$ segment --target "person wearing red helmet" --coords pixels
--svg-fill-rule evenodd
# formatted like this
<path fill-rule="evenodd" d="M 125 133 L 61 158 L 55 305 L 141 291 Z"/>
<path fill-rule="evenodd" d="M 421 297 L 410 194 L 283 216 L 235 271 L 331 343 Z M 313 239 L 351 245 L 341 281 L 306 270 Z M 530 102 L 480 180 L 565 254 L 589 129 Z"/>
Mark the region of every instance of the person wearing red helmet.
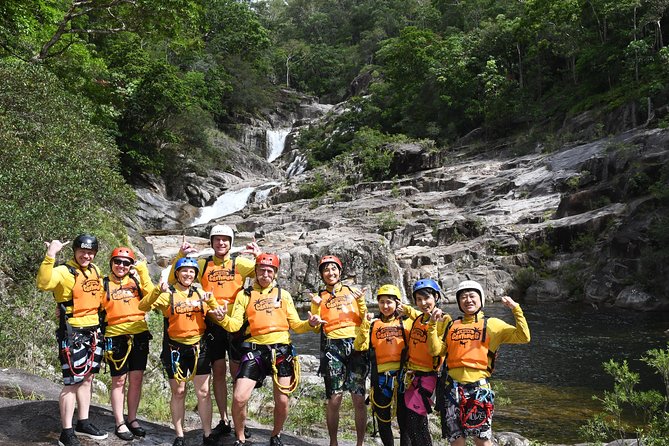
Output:
<path fill-rule="evenodd" d="M 170 285 L 162 280 L 159 287 L 155 288 L 152 294 L 145 297 L 139 302 L 139 310 L 146 311 L 156 308 L 162 311 L 165 325 L 161 361 L 168 377 L 171 393 L 170 409 L 176 437 L 172 446 L 185 446 L 184 431 L 186 391 L 187 381 L 193 381 L 196 393 L 198 413 L 202 424 L 204 446 L 215 445 L 217 441 L 211 432 L 212 404 L 209 387 L 209 378 L 211 371 L 204 334 L 206 329 L 205 316 L 210 312 L 222 317 L 218 303 L 211 293 L 203 293 L 193 285 L 199 271 L 198 263 L 194 258 L 184 257 L 176 262 L 174 269 L 175 285 Z"/>
<path fill-rule="evenodd" d="M 248 244 L 241 254 L 252 254 L 251 258 L 239 254 L 231 255 L 231 251 L 235 237 L 233 229 L 229 225 L 216 224 L 209 231 L 210 246 L 214 251 L 213 255 L 198 259 L 198 264 L 200 273 L 196 280 L 200 282 L 204 290 L 213 293 L 220 306 L 226 302 L 231 306 L 234 302 L 236 295 L 242 288 L 247 278 L 252 278 L 254 274 L 255 263 L 254 258 L 260 254 L 261 250 L 255 241 Z M 241 358 L 241 354 L 237 345 L 241 342 L 237 333 L 229 333 L 208 317 L 206 335 L 209 355 L 212 365 L 212 379 L 214 396 L 220 416 L 220 421 L 212 431 L 215 436 L 231 433 L 230 417 L 228 415 L 228 392 L 226 375 L 227 371 L 226 355 L 229 356 L 229 365 L 230 375 L 234 384 Z M 187 255 L 192 255 L 196 252 L 191 244 L 184 240 L 175 262 Z"/>
<path fill-rule="evenodd" d="M 321 361 L 319 372 L 324 378 L 327 402 L 326 407 L 326 422 L 330 439 L 330 446 L 337 446 L 340 408 L 344 391 L 350 392 L 354 408 L 357 446 L 362 446 L 366 429 L 367 411 L 365 403 L 366 380 L 369 369 L 367 352 L 354 350 L 356 334 L 367 311 L 363 290 L 345 285 L 341 281 L 343 265 L 340 259 L 333 255 L 324 255 L 319 262 L 319 271 L 325 287 L 316 294 L 312 294 L 311 312 L 318 315 L 326 322 L 321 329 Z"/>
<path fill-rule="evenodd" d="M 503 344 L 517 344 L 530 342 L 530 331 L 522 310 L 518 304 L 509 296 L 502 296 L 501 303 L 511 310 L 515 319 L 516 325 L 511 325 L 497 318 L 486 318 L 482 311 L 485 305 L 485 293 L 481 284 L 472 280 L 465 280 L 458 285 L 455 293 L 459 309 L 464 313 L 464 317 L 450 324 L 444 336 L 440 336 L 436 331 L 436 322 L 442 320 L 442 313 L 434 310 L 428 333 L 428 343 L 433 354 L 441 355 L 446 354 L 447 378 L 444 382 L 444 407 L 440 408 L 442 431 L 442 437 L 448 439 L 451 446 L 465 446 L 467 437 L 472 437 L 476 446 L 492 446 L 492 418 L 494 410 L 494 395 L 489 382 L 499 347 Z"/>
<path fill-rule="evenodd" d="M 291 343 L 289 330 L 299 333 L 312 331 L 322 323 L 320 317 L 310 314 L 308 320 L 300 320 L 290 293 L 280 288 L 276 281 L 280 263 L 278 256 L 274 254 L 263 253 L 256 258 L 255 277 L 253 285 L 239 292 L 230 311 L 224 306 L 226 314 L 220 322 L 225 329 L 233 332 L 241 330 L 244 334 L 244 341 L 241 345 L 243 357 L 234 388 L 232 412 L 236 438 L 235 446 L 247 445 L 244 427 L 247 414 L 247 403 L 254 388 L 261 386 L 267 375 L 271 375 L 273 380 L 274 408 L 274 422 L 270 440 L 270 446 L 283 446 L 281 432 L 288 415 L 289 395 L 298 385 L 299 367 L 295 351 Z"/>
<path fill-rule="evenodd" d="M 110 267 L 111 273 L 103 278 L 103 292 L 101 296 L 101 304 L 104 310 L 105 320 L 105 357 L 112 379 L 111 394 L 110 399 L 116 427 L 115 434 L 124 441 L 132 441 L 134 437 L 143 437 L 147 434 L 137 421 L 137 412 L 140 400 L 144 372 L 146 368 L 151 336 L 145 317 L 146 312 L 139 309 L 139 302 L 143 297 L 152 293 L 154 288 L 145 262 L 136 262 L 135 252 L 127 247 L 121 246 L 114 249 L 110 256 Z M 127 402 L 128 422 L 124 418 L 124 398 Z M 127 398 L 124 397 L 127 381 Z"/>
<path fill-rule="evenodd" d="M 59 327 L 56 334 L 64 386 L 59 396 L 59 405 L 62 429 L 58 442 L 60 446 L 80 446 L 77 434 L 100 440 L 108 437 L 107 432 L 102 431 L 89 421 L 89 414 L 93 377 L 99 370 L 102 357 L 102 334 L 99 324 L 100 295 L 102 291 L 102 283 L 99 269 L 93 262 L 99 246 L 97 238 L 89 234 L 81 234 L 72 241 L 73 257 L 63 265 L 55 266 L 56 256 L 68 242 L 57 240 L 46 242 L 47 252 L 38 271 L 36 281 L 38 289 L 53 292 L 58 311 Z M 77 408 L 78 418 L 76 426 L 72 427 L 75 408 Z"/>

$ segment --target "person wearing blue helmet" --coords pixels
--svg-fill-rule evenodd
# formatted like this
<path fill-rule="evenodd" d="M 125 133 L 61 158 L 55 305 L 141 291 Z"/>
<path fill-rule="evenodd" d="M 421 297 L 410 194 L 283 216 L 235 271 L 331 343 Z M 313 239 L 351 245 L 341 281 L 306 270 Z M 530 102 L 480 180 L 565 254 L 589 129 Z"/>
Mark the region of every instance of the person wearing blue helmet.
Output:
<path fill-rule="evenodd" d="M 176 437 L 172 446 L 185 446 L 183 423 L 185 415 L 186 385 L 188 381 L 193 381 L 198 401 L 197 405 L 203 432 L 203 445 L 215 445 L 217 440 L 211 435 L 212 403 L 209 387 L 209 379 L 211 371 L 210 361 L 207 354 L 207 345 L 203 336 L 206 328 L 205 319 L 208 312 L 214 313 L 218 319 L 224 316 L 213 294 L 204 293 L 193 285 L 200 269 L 196 259 L 185 257 L 178 260 L 174 267 L 175 284 L 171 285 L 164 281 L 152 293 L 141 300 L 138 308 L 145 312 L 158 307 L 164 314 L 164 329 L 163 350 L 161 354 L 161 360 L 168 376 L 171 393 L 170 409 Z"/>
<path fill-rule="evenodd" d="M 458 285 L 455 293 L 459 309 L 465 316 L 449 324 L 445 333 L 440 333 L 437 328 L 444 315 L 438 309 L 433 312 L 428 334 L 428 342 L 432 354 L 439 355 L 446 354 L 446 364 L 449 371 L 443 384 L 444 396 L 443 403 L 444 407 L 440 408 L 442 431 L 442 437 L 448 439 L 451 446 L 465 446 L 467 437 L 472 437 L 476 446 L 492 446 L 492 418 L 494 410 L 494 395 L 489 382 L 494 368 L 495 360 L 499 347 L 503 344 L 515 344 L 530 342 L 530 334 L 527 322 L 519 305 L 510 296 L 502 296 L 501 303 L 511 310 L 515 319 L 516 325 L 511 325 L 497 318 L 486 318 L 483 313 L 485 302 L 485 294 L 482 284 L 472 280 L 465 280 Z"/>
<path fill-rule="evenodd" d="M 411 325 L 407 342 L 407 354 L 402 369 L 402 380 L 398 397 L 398 407 L 397 414 L 402 445 L 425 446 L 432 446 L 432 441 L 428 426 L 428 414 L 432 412 L 432 395 L 436 387 L 438 374 L 443 361 L 443 355 L 432 355 L 427 342 L 428 326 L 433 312 L 440 311 L 437 306 L 441 296 L 441 288 L 435 280 L 427 278 L 417 280 L 412 289 L 412 297 L 419 311 Z M 443 335 L 450 320 L 449 315 L 444 315 L 437 331 Z"/>

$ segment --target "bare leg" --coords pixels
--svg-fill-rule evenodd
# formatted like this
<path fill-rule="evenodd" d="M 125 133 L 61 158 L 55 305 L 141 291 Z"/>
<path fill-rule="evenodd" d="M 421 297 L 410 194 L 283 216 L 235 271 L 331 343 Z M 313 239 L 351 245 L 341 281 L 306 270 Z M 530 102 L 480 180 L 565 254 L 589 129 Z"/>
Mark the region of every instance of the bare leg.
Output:
<path fill-rule="evenodd" d="M 186 382 L 178 382 L 177 380 L 172 378 L 169 382 L 172 395 L 170 402 L 170 409 L 176 437 L 184 437 L 183 424 L 185 412 Z"/>
<path fill-rule="evenodd" d="M 338 446 L 338 434 L 339 416 L 343 393 L 338 393 L 333 395 L 327 400 L 326 407 L 326 421 L 328 432 L 330 439 L 330 446 Z"/>
<path fill-rule="evenodd" d="M 274 422 L 271 436 L 275 436 L 280 434 L 288 416 L 289 402 L 289 396 L 280 391 L 275 382 L 273 390 L 273 394 L 275 403 L 274 410 Z M 286 377 L 278 377 L 279 384 L 283 387 L 286 387 L 290 385 L 292 378 L 293 377 L 290 376 Z"/>
<path fill-rule="evenodd" d="M 212 415 L 212 403 L 209 388 L 209 382 L 210 374 L 205 375 L 196 375 L 193 380 L 194 385 L 198 402 L 198 413 L 201 420 L 204 437 L 208 437 L 211 433 Z"/>
<path fill-rule="evenodd" d="M 239 378 L 234 386 L 232 412 L 236 438 L 244 442 L 246 439 L 244 432 L 244 428 L 247 415 L 247 403 L 255 386 L 256 381 L 248 378 Z"/>
<path fill-rule="evenodd" d="M 354 415 L 355 419 L 356 435 L 356 446 L 363 446 L 365 434 L 366 434 L 367 416 L 367 408 L 365 404 L 365 396 L 357 394 L 351 394 L 352 401 L 354 408 L 355 413 Z"/>
<path fill-rule="evenodd" d="M 227 372 L 226 358 L 221 358 L 212 363 L 212 377 L 214 396 L 221 420 L 226 421 L 228 420 L 228 394 L 226 374 Z"/>

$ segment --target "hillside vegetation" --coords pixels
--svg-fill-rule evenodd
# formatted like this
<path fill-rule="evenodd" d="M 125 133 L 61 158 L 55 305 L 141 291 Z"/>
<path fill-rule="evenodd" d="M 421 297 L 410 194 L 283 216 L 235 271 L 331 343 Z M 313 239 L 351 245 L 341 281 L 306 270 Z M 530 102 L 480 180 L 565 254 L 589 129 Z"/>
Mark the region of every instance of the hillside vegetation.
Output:
<path fill-rule="evenodd" d="M 206 163 L 223 171 L 227 166 L 207 139 L 206 129 L 238 122 L 271 108 L 280 89 L 286 87 L 319 96 L 324 103 L 349 99 L 348 111 L 327 127 L 310 129 L 297 143 L 310 152 L 311 166 L 329 162 L 340 154 L 353 151 L 360 154 L 365 179 L 387 180 L 389 159 L 382 150 L 384 143 L 418 139 L 440 151 L 473 131 L 486 140 L 515 133 L 521 147 L 531 148 L 548 134 L 557 142 L 584 140 L 638 125 L 666 126 L 669 50 L 664 46 L 667 8 L 666 1 L 563 1 L 321 0 L 260 1 L 226 0 L 114 0 L 72 1 L 4 0 L 0 6 L 0 181 L 5 195 L 0 202 L 0 267 L 8 292 L 1 293 L 0 322 L 4 328 L 19 313 L 27 323 L 0 333 L 0 364 L 34 365 L 33 359 L 18 356 L 7 346 L 27 343 L 36 329 L 52 318 L 50 302 L 38 301 L 32 281 L 44 249 L 43 241 L 55 238 L 68 239 L 82 230 L 98 233 L 104 241 L 100 259 L 116 243 L 128 241 L 123 219 L 134 210 L 134 196 L 128 186 L 149 172 L 169 179 Z M 564 119 L 587 110 L 597 110 L 594 126 L 563 130 Z"/>

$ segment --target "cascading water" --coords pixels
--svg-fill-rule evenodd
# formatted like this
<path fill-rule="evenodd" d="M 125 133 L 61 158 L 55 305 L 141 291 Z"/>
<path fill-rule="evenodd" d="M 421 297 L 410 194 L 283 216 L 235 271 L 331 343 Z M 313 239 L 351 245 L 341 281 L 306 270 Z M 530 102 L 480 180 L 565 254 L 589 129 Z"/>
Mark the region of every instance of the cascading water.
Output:
<path fill-rule="evenodd" d="M 244 208 L 246 205 L 251 194 L 255 189 L 254 187 L 248 187 L 233 191 L 229 191 L 218 197 L 214 204 L 210 206 L 202 208 L 200 215 L 192 224 L 197 225 L 206 223 L 213 219 L 234 213 Z"/>
<path fill-rule="evenodd" d="M 286 138 L 292 129 L 289 128 L 281 128 L 277 129 L 269 129 L 266 131 L 267 147 L 267 161 L 272 162 L 278 158 L 283 152 L 285 145 Z"/>
<path fill-rule="evenodd" d="M 207 223 L 214 219 L 229 215 L 243 209 L 247 204 L 251 195 L 255 192 L 254 202 L 258 203 L 267 199 L 271 190 L 280 183 L 270 182 L 257 187 L 247 187 L 233 191 L 229 191 L 218 197 L 213 205 L 202 208 L 200 214 L 192 223 L 192 225 L 198 225 Z M 282 155 L 285 145 L 286 138 L 290 132 L 292 128 L 279 128 L 266 130 L 267 152 L 267 161 L 272 162 Z"/>

